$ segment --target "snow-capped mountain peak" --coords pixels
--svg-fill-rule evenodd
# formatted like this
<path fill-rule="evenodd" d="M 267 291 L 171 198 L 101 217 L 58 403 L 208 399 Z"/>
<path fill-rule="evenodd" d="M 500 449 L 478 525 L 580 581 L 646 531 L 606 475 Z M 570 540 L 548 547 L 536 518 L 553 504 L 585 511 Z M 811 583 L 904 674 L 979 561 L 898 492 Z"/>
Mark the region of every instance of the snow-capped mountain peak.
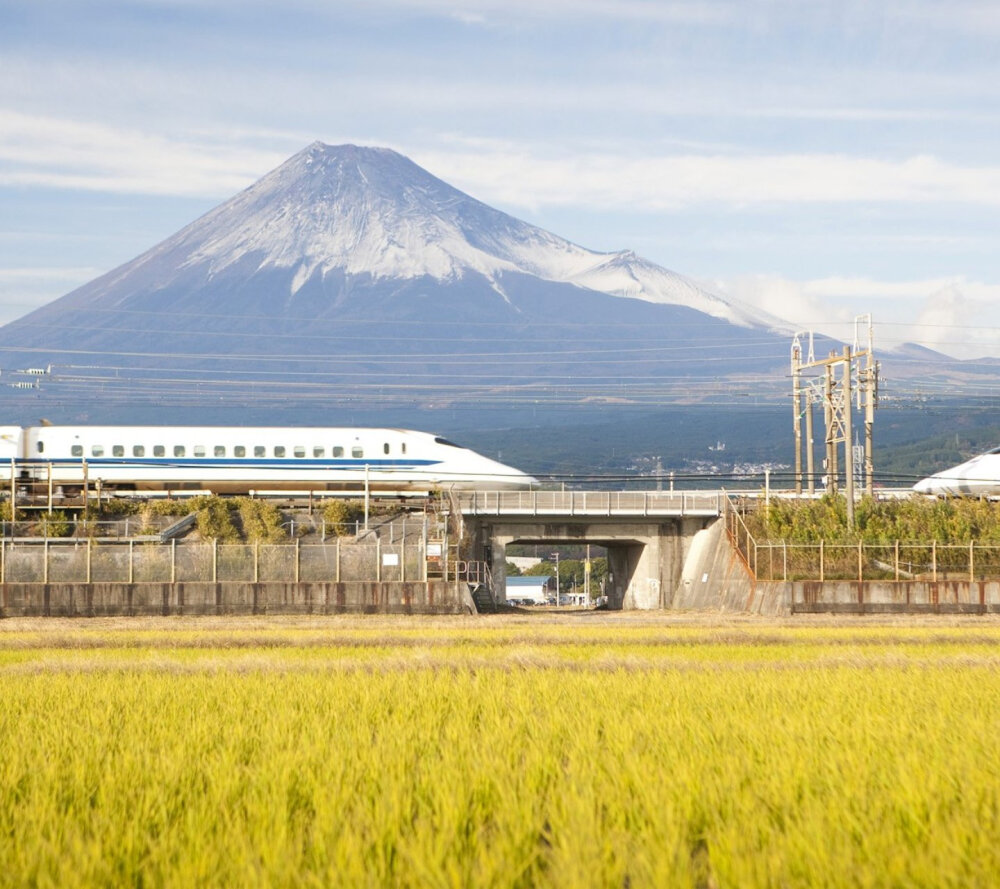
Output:
<path fill-rule="evenodd" d="M 154 264 L 174 278 L 202 269 L 212 278 L 249 263 L 259 271 L 289 271 L 288 296 L 293 296 L 309 282 L 335 273 L 374 279 L 413 279 L 426 277 L 439 281 L 455 281 L 471 274 L 481 275 L 502 295 L 504 274 L 520 273 L 624 297 L 685 306 L 742 326 L 771 325 L 772 319 L 757 316 L 705 291 L 683 276 L 670 272 L 627 251 L 608 253 L 594 252 L 484 204 L 432 175 L 404 156 L 389 149 L 349 145 L 329 146 L 317 141 L 250 186 L 119 271 L 130 273 L 142 265 Z"/>

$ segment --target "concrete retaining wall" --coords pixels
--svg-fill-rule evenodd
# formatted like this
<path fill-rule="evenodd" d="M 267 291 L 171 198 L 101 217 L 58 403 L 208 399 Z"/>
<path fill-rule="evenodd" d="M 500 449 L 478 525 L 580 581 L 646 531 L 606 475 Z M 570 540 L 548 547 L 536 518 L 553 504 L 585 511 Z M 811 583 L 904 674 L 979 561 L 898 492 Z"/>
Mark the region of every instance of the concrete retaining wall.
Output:
<path fill-rule="evenodd" d="M 725 521 L 720 519 L 694 536 L 687 553 L 680 583 L 670 605 L 672 609 L 711 610 L 775 615 L 788 614 L 791 608 L 791 586 L 785 583 L 755 582 L 725 533 Z"/>
<path fill-rule="evenodd" d="M 475 610 L 466 584 L 440 581 L 421 582 L 315 582 L 285 583 L 267 582 L 103 583 L 8 583 L 0 585 L 0 617 L 31 616 L 116 616 L 206 614 L 311 614 L 368 613 L 458 614 Z"/>

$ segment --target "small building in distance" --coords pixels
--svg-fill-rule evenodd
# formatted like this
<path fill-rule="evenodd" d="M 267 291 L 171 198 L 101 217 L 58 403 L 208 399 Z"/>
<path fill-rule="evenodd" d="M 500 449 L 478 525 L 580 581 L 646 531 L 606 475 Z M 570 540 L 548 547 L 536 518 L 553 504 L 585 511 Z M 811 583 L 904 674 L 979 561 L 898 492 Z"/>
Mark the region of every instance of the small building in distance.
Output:
<path fill-rule="evenodd" d="M 550 587 L 553 580 L 552 576 L 507 576 L 506 581 L 506 597 L 509 604 L 529 604 L 540 605 L 545 604 L 550 595 Z"/>

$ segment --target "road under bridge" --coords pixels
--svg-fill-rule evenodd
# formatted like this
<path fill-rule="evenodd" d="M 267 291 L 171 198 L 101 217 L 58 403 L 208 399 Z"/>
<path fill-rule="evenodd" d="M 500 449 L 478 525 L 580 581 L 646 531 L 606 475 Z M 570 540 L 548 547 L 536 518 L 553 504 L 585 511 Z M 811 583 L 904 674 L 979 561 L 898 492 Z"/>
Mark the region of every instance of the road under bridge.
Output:
<path fill-rule="evenodd" d="M 710 583 L 709 564 L 717 562 L 719 545 L 726 545 L 720 519 L 728 503 L 725 491 L 695 492 L 633 492 L 583 491 L 561 492 L 532 491 L 528 492 L 469 492 L 458 499 L 466 532 L 474 541 L 475 552 L 491 565 L 496 596 L 505 600 L 507 547 L 513 544 L 593 544 L 607 548 L 610 575 L 605 591 L 611 608 L 638 609 L 671 608 L 689 600 L 694 586 Z"/>

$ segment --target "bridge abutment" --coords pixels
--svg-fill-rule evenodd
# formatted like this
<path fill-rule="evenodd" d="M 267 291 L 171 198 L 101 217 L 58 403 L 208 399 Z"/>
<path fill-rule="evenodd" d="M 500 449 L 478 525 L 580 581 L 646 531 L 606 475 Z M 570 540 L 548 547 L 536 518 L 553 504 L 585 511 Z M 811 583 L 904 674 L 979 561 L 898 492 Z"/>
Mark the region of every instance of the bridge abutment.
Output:
<path fill-rule="evenodd" d="M 645 610 L 668 608 L 672 606 L 681 581 L 684 562 L 695 534 L 713 521 L 712 517 L 681 517 L 642 521 L 633 519 L 589 518 L 578 516 L 564 518 L 560 521 L 542 521 L 537 518 L 505 517 L 466 518 L 467 527 L 471 527 L 478 551 L 489 554 L 496 591 L 505 600 L 507 547 L 515 543 L 551 546 L 588 543 L 606 548 L 609 562 L 609 575 L 605 593 L 611 608 Z"/>

